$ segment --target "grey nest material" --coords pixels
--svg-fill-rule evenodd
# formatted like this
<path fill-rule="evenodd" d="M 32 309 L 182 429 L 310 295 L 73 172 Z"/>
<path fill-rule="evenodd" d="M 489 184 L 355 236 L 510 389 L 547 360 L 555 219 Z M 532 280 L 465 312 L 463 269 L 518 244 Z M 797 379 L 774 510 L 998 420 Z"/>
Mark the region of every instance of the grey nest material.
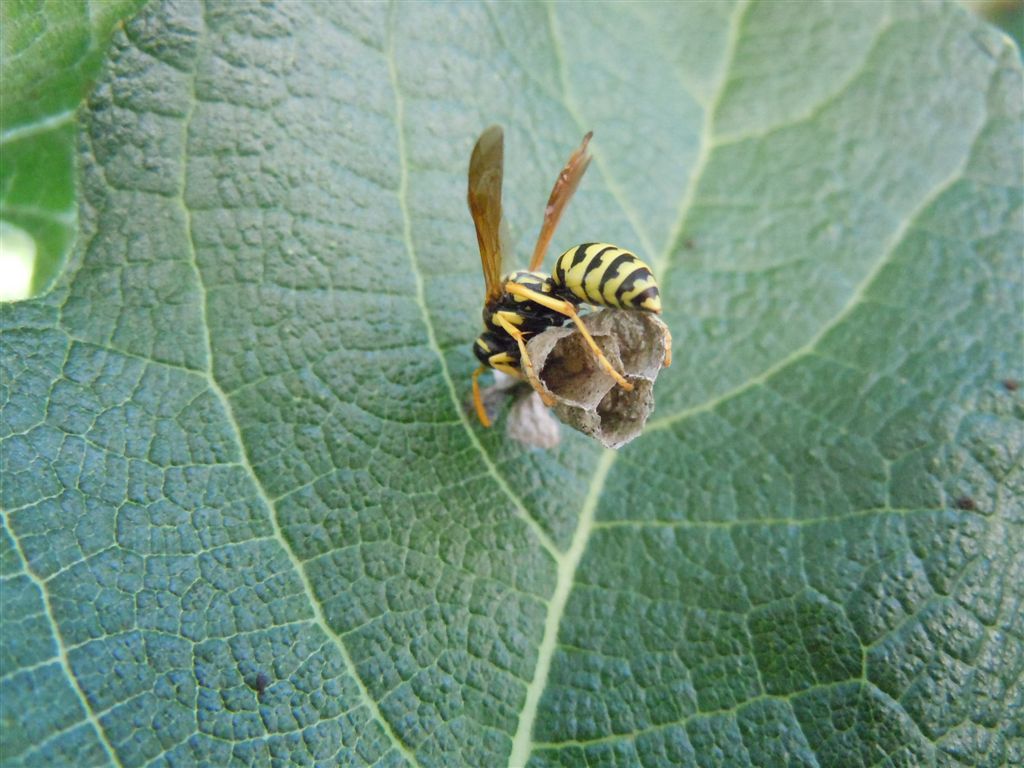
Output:
<path fill-rule="evenodd" d="M 598 363 L 592 351 L 574 325 L 549 329 L 529 340 L 527 347 L 536 372 L 545 392 L 556 402 L 552 409 L 560 420 L 611 448 L 619 448 L 638 436 L 654 408 L 653 385 L 665 362 L 668 340 L 668 329 L 658 317 L 646 312 L 608 309 L 585 316 L 585 322 L 589 331 L 610 362 L 634 386 L 632 391 L 624 390 Z"/>

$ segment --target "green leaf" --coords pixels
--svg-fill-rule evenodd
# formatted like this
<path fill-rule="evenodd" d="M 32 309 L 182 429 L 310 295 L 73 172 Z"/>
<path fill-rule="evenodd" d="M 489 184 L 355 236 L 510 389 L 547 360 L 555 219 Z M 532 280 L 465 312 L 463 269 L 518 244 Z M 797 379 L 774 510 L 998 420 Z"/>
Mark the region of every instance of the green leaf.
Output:
<path fill-rule="evenodd" d="M 255 4 L 174 2 L 149 6 L 118 34 L 80 130 L 81 236 L 66 274 L 45 298 L 3 307 L 3 487 L 0 757 L 5 765 L 753 765 L 1019 765 L 1024 661 L 1024 402 L 1022 394 L 1021 62 L 1005 39 L 954 5 L 909 3 L 569 4 Z M 560 228 L 555 249 L 598 238 L 638 250 L 660 275 L 676 360 L 657 385 L 658 410 L 645 435 L 617 454 L 569 433 L 556 451 L 528 450 L 478 426 L 466 406 L 483 286 L 464 195 L 467 155 L 479 131 L 495 121 L 506 126 L 506 209 L 518 255 L 528 253 L 553 176 L 585 130 L 595 129 L 595 161 Z"/>
<path fill-rule="evenodd" d="M 51 284 L 63 267 L 77 230 L 77 202 L 74 176 L 75 112 L 96 78 L 115 23 L 137 11 L 146 0 L 5 0 L 0 6 L 4 34 L 0 39 L 0 64 L 4 73 L 0 83 L 0 230 L 3 234 L 0 301 L 36 294 Z M 20 260 L 26 267 L 24 286 L 7 270 L 17 267 Z"/>

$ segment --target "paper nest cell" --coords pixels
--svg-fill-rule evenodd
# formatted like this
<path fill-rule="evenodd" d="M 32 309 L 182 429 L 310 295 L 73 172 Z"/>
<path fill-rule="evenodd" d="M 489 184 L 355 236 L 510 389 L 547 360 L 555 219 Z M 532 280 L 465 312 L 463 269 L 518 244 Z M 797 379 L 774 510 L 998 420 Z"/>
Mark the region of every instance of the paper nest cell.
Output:
<path fill-rule="evenodd" d="M 632 392 L 625 390 L 603 369 L 574 325 L 551 328 L 528 341 L 528 350 L 543 388 L 554 401 L 553 411 L 559 420 L 612 448 L 621 447 L 639 435 L 654 408 L 653 385 L 666 359 L 668 339 L 667 328 L 657 316 L 645 312 L 606 309 L 586 316 L 585 323 L 610 362 L 633 386 Z M 506 427 L 510 438 L 532 446 L 547 448 L 555 447 L 560 439 L 558 426 L 535 392 L 528 390 L 517 398 L 510 411 Z M 508 385 L 498 383 L 484 398 L 490 400 L 508 393 Z"/>

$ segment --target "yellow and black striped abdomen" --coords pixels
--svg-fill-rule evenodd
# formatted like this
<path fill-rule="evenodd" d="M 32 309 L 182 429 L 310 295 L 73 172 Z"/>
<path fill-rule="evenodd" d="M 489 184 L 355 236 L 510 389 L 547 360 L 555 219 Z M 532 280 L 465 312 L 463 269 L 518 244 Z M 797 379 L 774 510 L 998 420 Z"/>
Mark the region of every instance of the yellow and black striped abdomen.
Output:
<path fill-rule="evenodd" d="M 566 290 L 581 301 L 597 306 L 648 311 L 661 314 L 660 292 L 657 283 L 649 267 L 631 252 L 606 243 L 586 243 L 567 250 L 557 261 L 551 278 L 557 288 Z"/>

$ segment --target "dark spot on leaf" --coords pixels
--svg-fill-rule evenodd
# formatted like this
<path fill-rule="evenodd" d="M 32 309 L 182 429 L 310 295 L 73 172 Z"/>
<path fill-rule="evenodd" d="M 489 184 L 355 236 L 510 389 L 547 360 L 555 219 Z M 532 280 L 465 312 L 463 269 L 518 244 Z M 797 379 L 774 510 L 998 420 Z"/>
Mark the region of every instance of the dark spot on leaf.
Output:
<path fill-rule="evenodd" d="M 967 496 L 963 496 L 956 499 L 955 504 L 958 509 L 972 511 L 977 509 L 976 504 L 974 500 Z"/>
<path fill-rule="evenodd" d="M 1002 380 L 1002 385 L 1007 391 L 1012 392 L 1017 391 L 1020 385 L 1019 381 L 1015 379 L 1008 379 L 1010 378 Z"/>
<path fill-rule="evenodd" d="M 260 672 L 253 678 L 246 681 L 248 686 L 257 693 L 258 698 L 262 699 L 263 696 L 270 683 L 269 675 L 264 672 Z"/>
<path fill-rule="evenodd" d="M 692 238 L 687 238 L 684 242 L 684 248 L 688 250 L 693 250 L 696 246 L 695 240 Z"/>

